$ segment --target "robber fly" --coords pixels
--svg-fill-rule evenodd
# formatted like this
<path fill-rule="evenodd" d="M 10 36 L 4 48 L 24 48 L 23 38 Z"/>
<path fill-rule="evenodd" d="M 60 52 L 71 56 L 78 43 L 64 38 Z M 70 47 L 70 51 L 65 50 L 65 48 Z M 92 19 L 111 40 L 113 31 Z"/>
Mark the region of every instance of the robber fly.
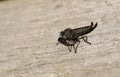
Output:
<path fill-rule="evenodd" d="M 82 39 L 87 43 L 91 45 L 90 41 L 89 43 L 88 41 L 88 37 L 86 36 L 84 36 L 94 30 L 97 26 L 97 23 L 94 25 L 92 21 L 91 24 L 88 26 L 77 28 L 74 29 L 68 28 L 63 31 L 60 32 L 60 35 L 58 39 L 58 43 L 55 45 L 59 45 L 57 44 L 61 43 L 66 46 L 67 46 L 70 52 L 71 52 L 71 51 L 73 47 L 76 54 L 77 52 L 77 48 L 80 43 L 80 39 Z"/>

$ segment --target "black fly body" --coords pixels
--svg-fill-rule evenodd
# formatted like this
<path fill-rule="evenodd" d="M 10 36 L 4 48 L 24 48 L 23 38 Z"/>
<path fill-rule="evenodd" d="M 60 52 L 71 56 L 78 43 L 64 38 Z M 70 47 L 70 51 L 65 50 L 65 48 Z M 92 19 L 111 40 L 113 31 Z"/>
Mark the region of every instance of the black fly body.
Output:
<path fill-rule="evenodd" d="M 60 37 L 58 39 L 58 43 L 56 44 L 57 46 L 59 42 L 68 47 L 68 48 L 71 53 L 72 47 L 74 50 L 76 54 L 77 52 L 77 48 L 80 42 L 80 38 L 81 39 L 85 40 L 83 41 L 89 44 L 90 46 L 91 44 L 92 43 L 88 42 L 88 37 L 86 36 L 84 36 L 94 30 L 97 26 L 97 22 L 94 26 L 93 22 L 91 22 L 91 25 L 83 27 L 73 29 L 69 28 L 65 29 L 65 30 L 60 32 Z"/>

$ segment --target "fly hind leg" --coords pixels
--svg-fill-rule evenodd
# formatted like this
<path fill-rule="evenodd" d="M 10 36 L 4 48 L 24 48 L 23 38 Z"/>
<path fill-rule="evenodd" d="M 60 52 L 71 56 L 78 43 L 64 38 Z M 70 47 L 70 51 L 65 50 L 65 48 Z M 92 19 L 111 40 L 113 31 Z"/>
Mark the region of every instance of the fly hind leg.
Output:
<path fill-rule="evenodd" d="M 92 44 L 89 42 L 88 41 L 88 37 L 87 36 L 83 36 L 80 38 L 78 39 L 83 39 L 84 41 L 90 45 Z"/>

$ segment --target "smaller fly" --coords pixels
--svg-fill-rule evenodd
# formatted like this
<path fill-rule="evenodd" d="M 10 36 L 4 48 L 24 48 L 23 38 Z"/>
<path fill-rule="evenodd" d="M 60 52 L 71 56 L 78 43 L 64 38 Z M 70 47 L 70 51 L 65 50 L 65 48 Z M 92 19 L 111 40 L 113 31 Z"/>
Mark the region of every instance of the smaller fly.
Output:
<path fill-rule="evenodd" d="M 70 53 L 73 47 L 74 50 L 76 54 L 77 52 L 77 47 L 78 47 L 80 43 L 80 39 L 81 39 L 85 40 L 83 41 L 89 44 L 90 46 L 91 44 L 92 43 L 88 42 L 88 37 L 86 36 L 84 36 L 94 30 L 97 26 L 98 25 L 96 22 L 95 26 L 93 22 L 90 22 L 92 23 L 88 26 L 77 28 L 74 29 L 68 28 L 63 31 L 60 32 L 60 35 L 58 39 L 58 43 L 55 45 L 58 45 L 60 43 L 68 47 Z"/>

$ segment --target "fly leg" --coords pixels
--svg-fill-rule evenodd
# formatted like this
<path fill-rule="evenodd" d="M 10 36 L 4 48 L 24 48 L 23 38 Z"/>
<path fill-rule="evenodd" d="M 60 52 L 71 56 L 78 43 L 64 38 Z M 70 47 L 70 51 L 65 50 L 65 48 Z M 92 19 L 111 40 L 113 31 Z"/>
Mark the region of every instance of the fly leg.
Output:
<path fill-rule="evenodd" d="M 82 39 L 87 43 L 90 45 L 92 44 L 89 42 L 88 41 L 88 37 L 87 36 L 83 36 Z"/>
<path fill-rule="evenodd" d="M 73 46 L 75 53 L 77 53 L 77 49 L 80 43 L 79 39 L 78 42 L 78 43 L 75 48 L 75 43 Z"/>
<path fill-rule="evenodd" d="M 75 45 L 73 45 L 73 47 L 76 54 L 77 52 Z"/>
<path fill-rule="evenodd" d="M 69 52 L 71 52 L 72 48 L 72 46 L 68 46 Z"/>
<path fill-rule="evenodd" d="M 68 46 L 67 44 L 67 46 L 70 53 L 72 51 L 72 47 L 73 46 L 69 45 L 69 41 L 67 41 Z"/>

